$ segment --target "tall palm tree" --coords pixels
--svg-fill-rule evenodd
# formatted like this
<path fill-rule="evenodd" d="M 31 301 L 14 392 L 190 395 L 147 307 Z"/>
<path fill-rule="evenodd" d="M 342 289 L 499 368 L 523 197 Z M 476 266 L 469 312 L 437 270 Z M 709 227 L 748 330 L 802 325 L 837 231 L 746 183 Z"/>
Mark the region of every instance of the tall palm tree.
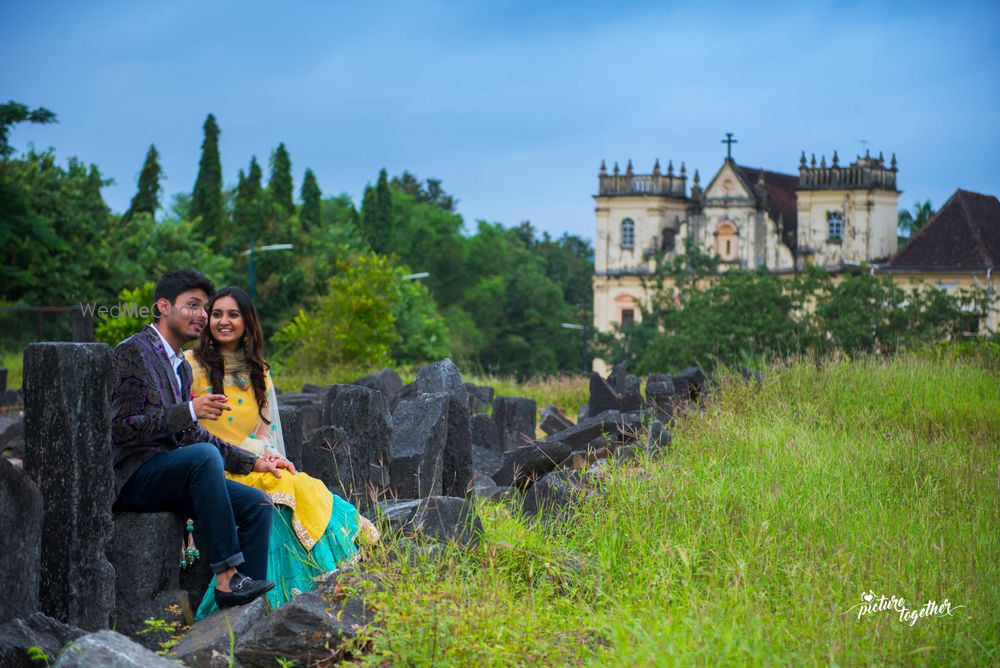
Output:
<path fill-rule="evenodd" d="M 932 206 L 931 201 L 928 199 L 923 202 L 918 202 L 914 204 L 912 213 L 906 210 L 900 210 L 898 216 L 898 235 L 903 238 L 909 239 L 916 235 L 919 231 L 936 212 Z"/>

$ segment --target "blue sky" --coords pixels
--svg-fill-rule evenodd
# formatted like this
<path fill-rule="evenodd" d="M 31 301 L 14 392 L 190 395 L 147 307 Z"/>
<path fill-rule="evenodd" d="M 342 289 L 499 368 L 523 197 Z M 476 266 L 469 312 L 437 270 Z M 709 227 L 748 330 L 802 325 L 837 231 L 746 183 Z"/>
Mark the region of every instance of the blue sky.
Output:
<path fill-rule="evenodd" d="M 937 207 L 958 187 L 1000 195 L 1000 3 L 799 3 L 375 2 L 8 2 L 0 6 L 0 98 L 49 107 L 59 115 L 58 126 L 21 126 L 11 136 L 15 146 L 55 147 L 58 157 L 79 156 L 116 181 L 104 193 L 115 210 L 127 208 L 147 146 L 154 142 L 161 153 L 167 198 L 194 185 L 204 116 L 211 111 L 219 118 L 224 176 L 229 184 L 254 153 L 263 162 L 280 141 L 292 156 L 296 191 L 306 166 L 314 169 L 324 194 L 348 193 L 356 200 L 380 168 L 442 179 L 470 228 L 478 218 L 512 225 L 526 220 L 555 235 L 569 232 L 593 239 L 593 200 L 600 161 L 633 161 L 638 172 L 649 172 L 655 158 L 699 169 L 705 182 L 722 164 L 724 132 L 736 133 L 735 159 L 744 164 L 795 174 L 800 152 L 854 157 L 866 139 L 871 150 L 898 154 L 903 207 L 928 196 Z"/>

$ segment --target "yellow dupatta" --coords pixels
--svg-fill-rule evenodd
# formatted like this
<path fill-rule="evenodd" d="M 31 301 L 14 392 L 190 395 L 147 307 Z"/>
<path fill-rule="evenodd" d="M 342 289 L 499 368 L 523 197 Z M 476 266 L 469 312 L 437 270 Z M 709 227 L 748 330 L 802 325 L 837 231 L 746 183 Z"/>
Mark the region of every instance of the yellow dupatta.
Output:
<path fill-rule="evenodd" d="M 302 473 L 294 474 L 282 469 L 280 478 L 269 472 L 252 472 L 245 475 L 226 473 L 228 479 L 256 488 L 268 494 L 273 502 L 291 508 L 293 515 L 293 529 L 305 549 L 310 550 L 326 529 L 330 521 L 333 505 L 333 496 L 322 481 Z M 268 425 L 261 420 L 252 385 L 244 389 L 236 383 L 223 387 L 232 411 L 226 411 L 216 420 L 203 419 L 198 421 L 208 432 L 225 441 L 261 456 L 272 448 L 266 435 L 272 425 Z M 192 351 L 186 351 L 185 355 L 193 370 L 192 397 L 213 393 L 206 369 L 195 359 Z M 266 379 L 268 391 L 273 387 L 269 373 Z"/>

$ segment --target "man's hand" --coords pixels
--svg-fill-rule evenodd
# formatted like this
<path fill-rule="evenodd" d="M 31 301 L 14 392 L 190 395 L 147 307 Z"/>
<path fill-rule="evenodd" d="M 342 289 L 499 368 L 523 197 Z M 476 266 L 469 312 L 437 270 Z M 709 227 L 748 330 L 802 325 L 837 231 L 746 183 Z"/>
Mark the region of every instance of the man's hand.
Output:
<path fill-rule="evenodd" d="M 278 469 L 287 469 L 293 476 L 296 472 L 294 464 L 286 459 L 274 453 L 269 453 L 256 460 L 253 470 L 256 472 L 263 472 L 268 471 L 280 478 L 281 474 Z"/>
<path fill-rule="evenodd" d="M 217 420 L 221 415 L 223 410 L 233 410 L 227 403 L 228 400 L 225 394 L 208 394 L 197 397 L 193 401 L 193 405 L 197 419 L 202 419 Z"/>

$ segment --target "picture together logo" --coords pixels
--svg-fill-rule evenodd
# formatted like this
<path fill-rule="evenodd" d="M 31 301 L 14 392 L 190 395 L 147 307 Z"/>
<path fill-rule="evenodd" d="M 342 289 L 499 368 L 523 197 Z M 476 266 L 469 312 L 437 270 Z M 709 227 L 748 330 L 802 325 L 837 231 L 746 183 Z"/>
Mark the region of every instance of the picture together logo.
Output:
<path fill-rule="evenodd" d="M 857 620 L 865 616 L 887 611 L 898 613 L 900 623 L 906 623 L 910 626 L 914 626 L 918 620 L 925 618 L 951 616 L 954 611 L 967 606 L 961 605 L 952 605 L 948 598 L 939 604 L 931 599 L 919 609 L 907 607 L 905 599 L 894 596 L 888 597 L 884 595 L 877 596 L 873 590 L 861 593 L 861 601 L 850 608 L 842 614 L 848 614 L 857 609 Z"/>

